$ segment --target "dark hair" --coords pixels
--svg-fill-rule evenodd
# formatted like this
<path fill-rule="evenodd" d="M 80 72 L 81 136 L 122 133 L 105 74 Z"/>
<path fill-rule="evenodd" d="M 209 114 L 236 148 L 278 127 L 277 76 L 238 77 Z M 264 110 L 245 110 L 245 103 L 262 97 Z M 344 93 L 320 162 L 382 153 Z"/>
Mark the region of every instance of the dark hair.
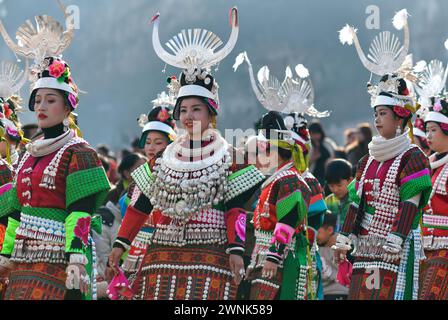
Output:
<path fill-rule="evenodd" d="M 310 133 L 317 133 L 321 134 L 321 140 L 320 138 L 321 143 L 325 139 L 326 135 L 320 122 L 316 121 L 314 121 L 309 125 L 308 129 Z"/>
<path fill-rule="evenodd" d="M 98 154 L 98 157 L 101 162 L 103 167 L 106 172 L 108 172 L 110 168 L 110 165 L 107 158 L 104 156 L 100 154 Z"/>
<path fill-rule="evenodd" d="M 347 159 L 347 153 L 344 149 L 343 147 L 339 147 L 334 150 L 334 157 L 336 158 Z"/>
<path fill-rule="evenodd" d="M 136 137 L 131 143 L 132 148 L 136 148 L 141 149 L 139 145 L 140 139 L 139 137 Z"/>
<path fill-rule="evenodd" d="M 339 159 L 334 159 L 329 162 L 328 163 L 326 167 L 326 173 L 325 177 L 327 185 L 328 184 L 335 183 L 339 183 L 342 179 L 348 180 L 353 177 L 352 176 L 352 165 L 347 160 L 338 158 Z"/>
<path fill-rule="evenodd" d="M 289 150 L 284 149 L 282 148 L 278 148 L 278 153 L 281 158 L 285 160 L 287 160 L 291 159 L 292 155 L 292 152 Z"/>
<path fill-rule="evenodd" d="M 360 133 L 364 136 L 365 140 L 362 143 L 367 146 L 371 141 L 373 136 L 372 130 L 370 124 L 368 123 L 362 123 L 358 125 L 358 129 Z"/>
<path fill-rule="evenodd" d="M 104 144 L 98 144 L 96 148 L 99 153 L 106 156 L 109 156 L 110 152 L 110 150 L 108 146 Z"/>
<path fill-rule="evenodd" d="M 122 175 L 124 171 L 129 170 L 142 158 L 139 154 L 135 153 L 128 154 L 130 155 L 125 156 L 118 167 L 118 172 Z"/>
<path fill-rule="evenodd" d="M 323 228 L 333 227 L 333 229 L 336 229 L 337 219 L 337 215 L 332 214 L 327 211 L 327 212 L 324 216 L 323 222 L 322 225 Z"/>

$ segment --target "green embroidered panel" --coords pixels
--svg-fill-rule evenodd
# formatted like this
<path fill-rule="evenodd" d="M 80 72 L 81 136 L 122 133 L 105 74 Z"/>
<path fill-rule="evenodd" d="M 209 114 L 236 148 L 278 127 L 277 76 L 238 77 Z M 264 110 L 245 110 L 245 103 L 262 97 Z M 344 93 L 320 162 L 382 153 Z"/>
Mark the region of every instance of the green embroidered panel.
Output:
<path fill-rule="evenodd" d="M 276 211 L 278 222 L 282 219 L 288 214 L 289 214 L 296 204 L 298 205 L 298 219 L 299 223 L 304 219 L 306 215 L 308 210 L 300 191 L 295 191 L 287 197 L 276 203 Z"/>
<path fill-rule="evenodd" d="M 0 217 L 6 216 L 16 210 L 21 210 L 21 206 L 19 200 L 17 196 L 17 192 L 16 187 L 12 187 L 12 188 L 1 195 L 0 196 Z"/>
<path fill-rule="evenodd" d="M 95 202 L 95 211 L 101 206 L 105 199 L 110 188 L 110 184 L 106 174 L 102 167 L 97 167 L 75 172 L 71 174 L 67 177 L 66 190 L 66 206 L 68 207 L 75 202 L 89 196 L 96 195 Z"/>
<path fill-rule="evenodd" d="M 151 198 L 150 194 L 149 193 L 149 188 L 150 186 L 153 182 L 153 176 L 149 167 L 149 163 L 145 163 L 133 171 L 131 174 L 132 177 L 137 186 L 142 192 L 146 197 Z"/>

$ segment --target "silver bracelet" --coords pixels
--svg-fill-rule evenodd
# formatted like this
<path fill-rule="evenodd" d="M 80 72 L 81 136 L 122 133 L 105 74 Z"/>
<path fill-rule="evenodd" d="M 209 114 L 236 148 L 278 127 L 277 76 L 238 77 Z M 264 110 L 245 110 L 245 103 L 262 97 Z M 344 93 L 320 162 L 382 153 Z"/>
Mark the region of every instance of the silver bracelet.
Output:
<path fill-rule="evenodd" d="M 69 260 L 69 264 L 79 264 L 84 265 L 84 266 L 88 264 L 88 260 L 86 256 L 82 254 L 71 254 Z"/>
<path fill-rule="evenodd" d="M 386 242 L 388 242 L 397 246 L 401 247 L 403 243 L 403 239 L 399 236 L 395 234 L 391 233 L 389 233 L 387 237 Z"/>
<path fill-rule="evenodd" d="M 351 248 L 351 242 L 350 238 L 342 234 L 338 234 L 336 241 L 336 244 L 333 246 L 335 250 L 336 249 L 350 250 Z"/>
<path fill-rule="evenodd" d="M 12 269 L 12 262 L 11 264 L 10 259 L 3 256 L 0 256 L 0 266 L 8 269 Z"/>

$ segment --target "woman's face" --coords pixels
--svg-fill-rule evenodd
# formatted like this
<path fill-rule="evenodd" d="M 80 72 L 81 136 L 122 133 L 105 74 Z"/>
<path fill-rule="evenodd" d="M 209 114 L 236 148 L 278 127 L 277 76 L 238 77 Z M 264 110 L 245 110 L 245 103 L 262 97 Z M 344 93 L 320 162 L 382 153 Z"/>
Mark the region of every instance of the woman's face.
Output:
<path fill-rule="evenodd" d="M 396 131 L 397 127 L 401 125 L 402 120 L 395 116 L 394 112 L 389 108 L 385 106 L 379 106 L 375 108 L 374 114 L 375 122 L 375 126 L 380 136 L 386 139 L 393 139 L 396 135 Z"/>
<path fill-rule="evenodd" d="M 432 150 L 439 153 L 447 152 L 448 150 L 448 136 L 444 134 L 438 123 L 434 122 L 428 122 L 426 125 L 426 132 L 427 140 L 428 144 L 431 149 Z"/>
<path fill-rule="evenodd" d="M 157 154 L 162 151 L 167 147 L 168 143 L 168 139 L 163 133 L 155 131 L 150 131 L 147 136 L 145 146 L 144 145 L 144 150 L 145 154 L 148 159 L 149 160 L 153 159 L 156 155 Z"/>
<path fill-rule="evenodd" d="M 54 89 L 43 88 L 38 90 L 36 94 L 34 108 L 38 123 L 40 128 L 50 128 L 59 124 L 62 123 L 65 118 L 67 118 L 70 112 L 68 106 L 66 106 L 64 97 L 61 93 Z"/>
<path fill-rule="evenodd" d="M 208 129 L 212 118 L 210 114 L 208 106 L 203 101 L 198 98 L 186 98 L 182 100 L 180 107 L 180 116 L 179 116 L 182 127 L 185 129 L 191 138 L 196 137 L 200 137 L 203 132 Z"/>

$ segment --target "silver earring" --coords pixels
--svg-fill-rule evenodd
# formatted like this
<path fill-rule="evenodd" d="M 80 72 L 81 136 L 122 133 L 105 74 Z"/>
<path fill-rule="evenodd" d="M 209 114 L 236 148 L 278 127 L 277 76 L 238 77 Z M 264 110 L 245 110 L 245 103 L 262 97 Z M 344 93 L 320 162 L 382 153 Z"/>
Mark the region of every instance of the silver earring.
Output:
<path fill-rule="evenodd" d="M 396 136 L 400 136 L 402 133 L 402 131 L 401 126 L 397 126 L 396 131 Z"/>
<path fill-rule="evenodd" d="M 65 118 L 63 121 L 64 131 L 67 131 L 69 128 L 70 123 L 68 118 Z"/>

